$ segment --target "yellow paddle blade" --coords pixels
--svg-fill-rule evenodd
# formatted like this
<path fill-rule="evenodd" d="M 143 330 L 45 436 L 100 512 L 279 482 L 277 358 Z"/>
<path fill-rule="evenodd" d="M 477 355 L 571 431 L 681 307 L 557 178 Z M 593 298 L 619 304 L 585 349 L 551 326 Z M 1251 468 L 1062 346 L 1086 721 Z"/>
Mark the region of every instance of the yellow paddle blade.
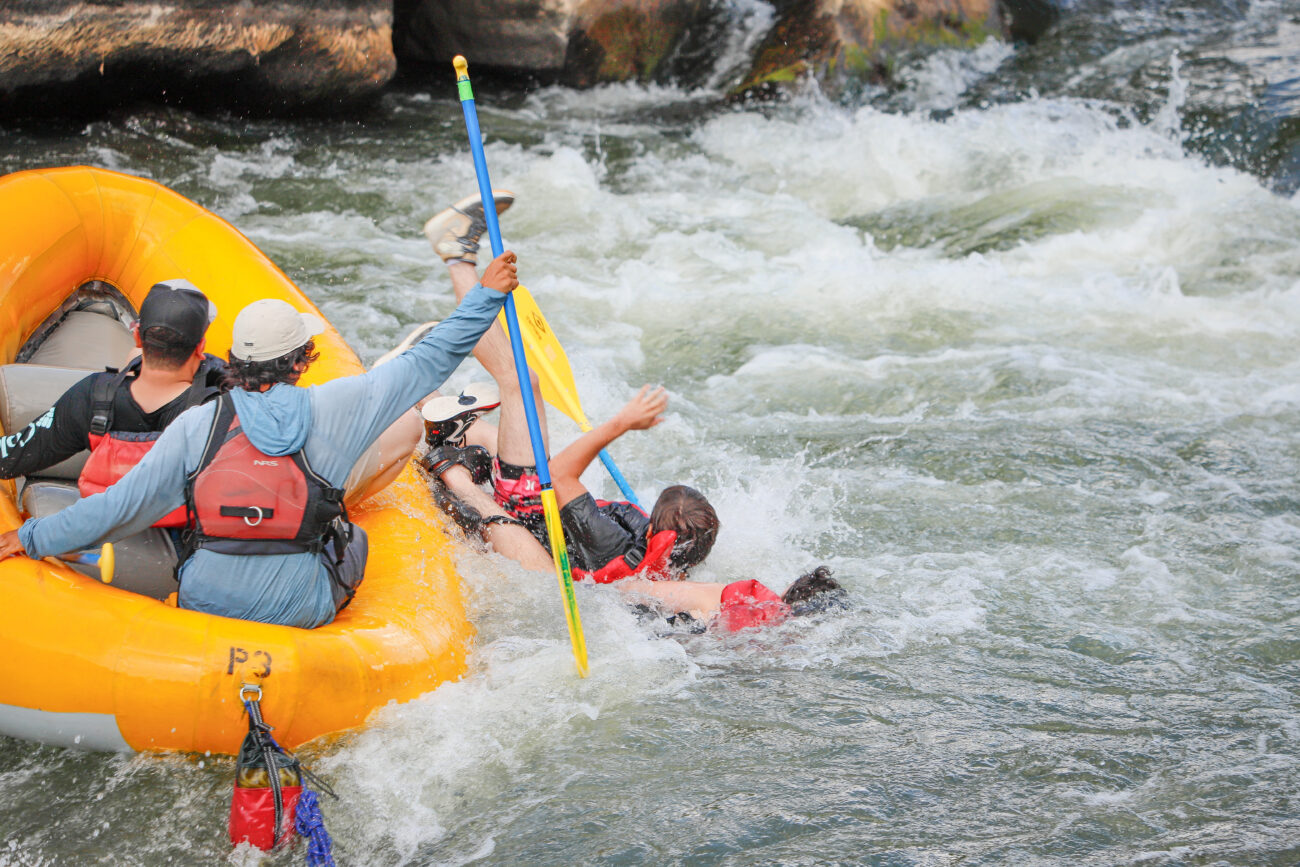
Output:
<path fill-rule="evenodd" d="M 537 372 L 543 398 L 570 418 L 585 432 L 591 428 L 580 404 L 570 364 L 564 351 L 530 293 L 524 286 L 520 285 L 512 292 L 520 329 L 525 345 L 525 353 L 529 367 Z M 498 318 L 501 328 L 508 332 L 503 311 Z"/>
<path fill-rule="evenodd" d="M 567 625 L 579 676 L 585 678 L 589 673 L 587 651 L 574 589 L 571 570 L 554 491 L 547 486 L 541 493 L 548 536 L 564 601 Z"/>

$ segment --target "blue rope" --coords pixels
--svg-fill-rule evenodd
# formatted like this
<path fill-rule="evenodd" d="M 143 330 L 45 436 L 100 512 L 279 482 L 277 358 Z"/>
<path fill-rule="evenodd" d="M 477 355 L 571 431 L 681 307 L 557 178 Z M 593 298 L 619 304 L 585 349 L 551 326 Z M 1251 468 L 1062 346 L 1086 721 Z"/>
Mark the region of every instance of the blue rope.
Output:
<path fill-rule="evenodd" d="M 297 804 L 296 831 L 301 835 L 309 838 L 306 860 L 309 867 L 336 867 L 331 851 L 332 841 L 324 826 L 324 822 L 319 806 L 317 793 L 308 789 L 303 789 Z"/>

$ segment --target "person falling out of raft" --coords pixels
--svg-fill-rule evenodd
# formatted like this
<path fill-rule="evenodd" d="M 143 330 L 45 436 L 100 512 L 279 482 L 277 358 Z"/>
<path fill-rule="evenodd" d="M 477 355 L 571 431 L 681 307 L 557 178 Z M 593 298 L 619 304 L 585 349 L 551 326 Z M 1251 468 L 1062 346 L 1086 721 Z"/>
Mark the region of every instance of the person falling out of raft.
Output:
<path fill-rule="evenodd" d="M 604 583 L 619 582 L 639 600 L 657 599 L 661 605 L 734 630 L 780 619 L 800 606 L 803 611 L 812 595 L 843 592 L 825 568 L 792 584 L 786 601 L 755 580 L 724 584 L 646 580 L 679 577 L 704 560 L 713 548 L 720 525 L 715 509 L 700 492 L 681 484 L 663 490 L 649 515 L 631 503 L 597 501 L 579 479 L 601 450 L 627 431 L 648 429 L 660 423 L 667 404 L 666 390 L 645 386 L 611 419 L 587 432 L 548 461 L 574 577 Z M 429 452 L 421 459 L 438 502 L 464 530 L 477 533 L 496 550 L 535 571 L 553 571 L 527 419 L 508 337 L 499 324 L 490 327 L 473 352 L 497 384 L 470 386 L 459 396 L 437 396 L 422 406 Z M 476 280 L 476 255 L 485 225 L 480 197 L 472 195 L 429 220 L 424 231 L 449 270 L 455 295 L 462 298 Z M 532 386 L 544 443 L 548 443 L 546 418 L 535 373 Z M 493 191 L 499 213 L 514 202 L 512 192 Z M 495 427 L 478 416 L 500 406 L 500 425 Z M 493 484 L 491 497 L 478 485 Z"/>
<path fill-rule="evenodd" d="M 113 486 L 54 515 L 29 521 L 0 537 L 0 558 L 23 553 L 36 558 L 82 549 L 138 531 L 184 503 L 195 521 L 180 567 L 179 607 L 230 617 L 309 628 L 328 623 L 351 598 L 363 573 L 368 548 L 365 533 L 348 522 L 342 486 L 354 465 L 385 430 L 441 384 L 473 348 L 517 284 L 515 254 L 506 251 L 485 269 L 482 281 L 467 292 L 454 313 L 391 362 L 366 373 L 303 388 L 297 382 L 317 356 L 312 338 L 324 331 L 324 321 L 277 299 L 262 299 L 246 306 L 234 321 L 229 362 L 229 393 L 178 416 L 140 463 Z"/>

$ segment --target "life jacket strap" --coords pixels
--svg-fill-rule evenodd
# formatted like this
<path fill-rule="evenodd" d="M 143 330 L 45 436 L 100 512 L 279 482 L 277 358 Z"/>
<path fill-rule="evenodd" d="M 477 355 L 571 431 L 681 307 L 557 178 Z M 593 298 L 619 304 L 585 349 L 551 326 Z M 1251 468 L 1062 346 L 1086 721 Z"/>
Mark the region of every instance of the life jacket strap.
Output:
<path fill-rule="evenodd" d="M 242 517 L 251 527 L 260 524 L 263 519 L 274 517 L 274 508 L 269 507 L 265 508 L 255 506 L 247 507 L 223 505 L 219 507 L 219 514 L 226 517 Z"/>
<path fill-rule="evenodd" d="M 140 369 L 140 358 L 138 355 L 120 370 L 110 367 L 105 368 L 105 372 L 114 375 L 98 377 L 92 390 L 92 411 L 90 427 L 90 435 L 103 436 L 111 430 L 113 418 L 113 405 L 117 391 L 128 376 Z"/>

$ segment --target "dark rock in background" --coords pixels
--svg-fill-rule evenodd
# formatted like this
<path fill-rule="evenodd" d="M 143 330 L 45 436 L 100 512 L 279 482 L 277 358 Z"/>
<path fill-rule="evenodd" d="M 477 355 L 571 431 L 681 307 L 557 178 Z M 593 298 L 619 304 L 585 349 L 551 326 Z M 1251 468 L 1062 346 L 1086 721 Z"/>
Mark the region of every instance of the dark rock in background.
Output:
<path fill-rule="evenodd" d="M 474 71 L 579 87 L 627 81 L 699 85 L 710 76 L 730 26 L 729 9 L 717 0 L 312 0 L 230 4 L 201 0 L 12 0 L 0 7 L 0 115 L 94 113 L 132 101 L 166 102 L 192 108 L 273 114 L 349 112 L 367 107 L 392 79 L 398 65 L 447 69 L 454 54 L 466 55 Z M 1004 30 L 997 0 L 775 0 L 775 23 L 759 44 L 747 71 L 741 64 L 733 94 L 769 93 L 811 75 L 830 90 L 845 81 L 887 77 L 898 51 L 917 44 L 972 45 Z M 1045 24 L 1020 10 L 1051 6 L 1051 0 L 1005 0 L 1013 26 L 1028 34 Z"/>
<path fill-rule="evenodd" d="M 388 0 L 305 0 L 273 3 L 161 2 L 118 0 L 111 2 L 73 2 L 69 0 L 12 0 L 0 7 L 0 112 L 91 112 L 106 104 L 141 99 L 270 113 L 335 110 L 364 104 L 388 83 L 397 68 L 391 44 L 392 5 Z"/>

